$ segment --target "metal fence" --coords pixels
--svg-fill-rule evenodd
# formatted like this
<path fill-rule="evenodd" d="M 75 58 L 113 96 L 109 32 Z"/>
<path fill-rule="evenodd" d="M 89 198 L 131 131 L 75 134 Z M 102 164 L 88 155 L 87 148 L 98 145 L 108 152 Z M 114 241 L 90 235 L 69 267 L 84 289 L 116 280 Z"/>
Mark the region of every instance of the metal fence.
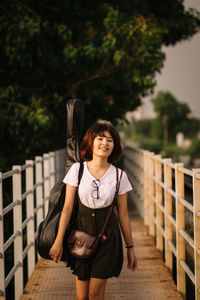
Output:
<path fill-rule="evenodd" d="M 157 248 L 162 251 L 166 266 L 172 271 L 173 267 L 173 256 L 175 257 L 177 290 L 186 298 L 186 273 L 194 285 L 196 300 L 200 300 L 200 169 L 194 169 L 192 170 L 186 169 L 182 163 L 172 163 L 170 158 L 162 158 L 161 155 L 155 155 L 151 152 L 142 150 L 135 147 L 132 143 L 128 142 L 125 146 L 124 151 L 124 165 L 129 177 L 133 183 L 134 189 L 131 195 L 131 199 L 144 219 L 145 224 L 149 230 L 149 234 L 153 236 L 155 240 Z M 193 262 L 190 263 L 186 256 L 186 246 L 192 249 Z M 193 215 L 190 224 L 190 228 L 187 227 L 189 213 Z M 187 190 L 188 185 L 190 185 L 190 194 Z"/>
<path fill-rule="evenodd" d="M 42 156 L 36 156 L 34 160 L 26 160 L 25 165 L 21 166 L 13 166 L 12 170 L 5 173 L 0 173 L 0 299 L 6 299 L 6 290 L 11 280 L 14 278 L 14 299 L 18 300 L 23 292 L 24 284 L 24 260 L 27 259 L 27 277 L 29 278 L 35 267 L 37 256 L 35 246 L 35 242 L 37 227 L 47 213 L 48 207 L 49 192 L 56 182 L 64 175 L 65 159 L 65 149 L 45 154 Z M 5 263 L 7 252 L 13 247 L 12 257 L 13 265 L 7 273 L 5 270 Z M 13 232 L 5 241 L 4 238 L 6 229 L 5 226 L 12 227 L 13 222 Z M 3 187 L 10 181 L 9 190 Z M 9 221 L 10 224 L 7 224 L 6 219 L 9 214 L 11 214 Z"/>
<path fill-rule="evenodd" d="M 166 266 L 172 271 L 173 267 L 173 255 L 176 261 L 176 275 L 177 289 L 186 297 L 186 273 L 194 285 L 196 300 L 200 300 L 200 169 L 188 170 L 180 163 L 172 163 L 171 159 L 162 157 L 136 147 L 131 143 L 126 143 L 124 150 L 124 165 L 134 188 L 130 195 L 132 200 L 139 211 L 156 243 L 157 248 L 162 251 Z M 37 256 L 35 249 L 35 240 L 37 227 L 47 213 L 49 192 L 53 185 L 64 175 L 65 157 L 65 149 L 54 152 L 38 156 L 33 160 L 27 160 L 23 166 L 14 166 L 10 172 L 0 173 L 0 299 L 6 299 L 6 290 L 14 277 L 14 299 L 18 300 L 23 292 L 24 284 L 25 260 L 27 260 L 27 280 L 36 266 Z M 10 270 L 5 270 L 6 255 L 13 246 L 13 264 Z M 6 226 L 12 227 L 12 225 L 5 222 L 8 214 L 12 215 L 13 232 L 5 239 Z M 188 265 L 186 254 L 187 244 L 191 247 L 193 252 L 193 265 Z M 187 226 L 187 211 L 193 216 L 189 232 Z M 191 180 L 191 198 L 186 190 L 186 181 Z M 10 181 L 9 190 L 6 186 L 7 181 Z"/>

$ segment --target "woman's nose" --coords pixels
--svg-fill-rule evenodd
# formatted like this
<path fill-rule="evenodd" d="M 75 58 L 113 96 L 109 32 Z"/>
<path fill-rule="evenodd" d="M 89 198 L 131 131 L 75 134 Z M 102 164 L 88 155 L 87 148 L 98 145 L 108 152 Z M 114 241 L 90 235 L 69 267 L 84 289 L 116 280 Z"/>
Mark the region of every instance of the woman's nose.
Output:
<path fill-rule="evenodd" d="M 103 139 L 103 144 L 106 145 L 107 145 L 107 139 Z"/>

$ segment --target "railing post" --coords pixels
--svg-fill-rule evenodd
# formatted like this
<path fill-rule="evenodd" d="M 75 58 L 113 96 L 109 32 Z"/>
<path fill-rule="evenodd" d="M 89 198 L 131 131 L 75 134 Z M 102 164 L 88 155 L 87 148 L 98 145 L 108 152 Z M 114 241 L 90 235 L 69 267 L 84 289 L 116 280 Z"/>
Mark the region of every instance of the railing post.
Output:
<path fill-rule="evenodd" d="M 27 195 L 26 200 L 26 209 L 27 219 L 29 219 L 29 221 L 27 224 L 27 245 L 30 245 L 30 247 L 27 254 L 28 256 L 28 277 L 29 279 L 35 267 L 35 246 L 34 227 L 34 194 L 33 169 L 33 160 L 26 160 L 25 164 L 29 165 L 31 165 L 26 168 L 26 191 L 33 191 Z"/>
<path fill-rule="evenodd" d="M 143 217 L 144 215 L 144 180 L 143 182 L 144 176 L 144 156 L 143 151 L 140 151 L 139 154 L 139 167 L 140 165 L 139 172 L 139 187 L 140 201 L 142 201 L 140 210 L 141 216 L 142 214 L 141 212 L 143 211 Z"/>
<path fill-rule="evenodd" d="M 43 179 L 42 162 L 42 157 L 40 156 L 36 156 L 35 159 L 36 162 L 35 167 L 36 185 L 36 199 L 37 213 L 36 218 L 37 222 L 36 223 L 37 227 L 43 219 L 44 217 L 44 207 L 43 198 L 44 200 L 43 193 Z"/>
<path fill-rule="evenodd" d="M 154 201 L 152 197 L 154 197 L 155 189 L 154 185 L 154 181 L 152 178 L 153 175 L 154 177 L 155 171 L 154 159 L 153 157 L 154 153 L 150 152 L 149 153 L 148 171 L 149 175 L 149 188 L 148 186 L 149 192 L 149 218 L 150 222 L 149 227 L 149 231 L 150 235 L 155 236 L 155 225 L 153 217 L 154 217 L 155 213 L 155 206 Z"/>
<path fill-rule="evenodd" d="M 173 232 L 172 229 L 172 225 L 168 218 L 168 214 L 171 215 L 172 215 L 172 198 L 171 194 L 167 191 L 168 188 L 172 188 L 172 168 L 167 164 L 172 162 L 172 160 L 170 159 L 164 159 L 164 189 L 165 209 L 165 263 L 166 265 L 170 270 L 172 273 L 172 267 L 173 259 L 172 252 L 169 246 L 168 241 L 172 241 L 172 236 Z"/>
<path fill-rule="evenodd" d="M 143 178 L 144 184 L 144 224 L 148 226 L 149 226 L 149 205 L 148 188 L 148 151 L 144 151 L 144 180 Z"/>
<path fill-rule="evenodd" d="M 156 185 L 155 197 L 156 199 L 156 244 L 157 248 L 161 251 L 163 251 L 163 236 L 159 228 L 159 227 L 163 227 L 163 215 L 161 209 L 159 208 L 159 204 L 163 205 L 162 204 L 162 188 L 158 181 L 162 181 L 162 163 L 158 160 L 156 160 L 161 158 L 161 155 L 156 155 L 155 158 L 155 167 Z"/>
<path fill-rule="evenodd" d="M 195 273 L 195 298 L 196 300 L 200 300 L 200 178 L 196 176 L 198 175 L 196 174 L 200 174 L 200 169 L 193 169 L 193 195 L 194 211 L 194 215 L 193 213 L 194 219 L 194 261 L 195 267 L 194 265 L 195 270 L 194 275 Z"/>
<path fill-rule="evenodd" d="M 3 214 L 3 187 L 2 178 L 2 174 L 0 171 L 0 275 L 1 273 L 0 280 L 0 300 L 4 300 L 5 298 L 5 272 L 4 255 L 4 231 Z"/>
<path fill-rule="evenodd" d="M 176 239 L 177 259 L 177 290 L 183 294 L 185 297 L 186 293 L 186 287 L 185 272 L 180 263 L 180 260 L 185 260 L 185 242 L 184 238 L 180 234 L 179 230 L 185 228 L 185 224 L 184 207 L 179 201 L 179 197 L 184 198 L 184 176 L 183 172 L 179 171 L 178 168 L 180 167 L 184 168 L 184 164 L 180 163 L 176 163 L 175 166 L 175 182 L 176 202 Z"/>
<path fill-rule="evenodd" d="M 49 158 L 49 154 L 43 154 L 43 158 L 44 174 L 44 204 L 45 216 L 46 216 L 48 209 L 49 199 L 50 183 L 50 167 Z"/>
<path fill-rule="evenodd" d="M 53 152 L 51 152 L 49 153 L 50 157 L 50 190 L 55 184 L 55 153 Z"/>
<path fill-rule="evenodd" d="M 18 232 L 18 236 L 15 238 L 14 243 L 14 262 L 15 266 L 18 265 L 14 278 L 15 278 L 15 299 L 19 299 L 21 295 L 23 292 L 23 254 L 22 233 L 22 213 L 21 192 L 21 166 L 13 166 L 13 170 L 18 170 L 19 172 L 18 173 L 13 175 L 13 202 L 18 200 L 21 202 L 14 207 L 13 211 L 14 233 Z"/>

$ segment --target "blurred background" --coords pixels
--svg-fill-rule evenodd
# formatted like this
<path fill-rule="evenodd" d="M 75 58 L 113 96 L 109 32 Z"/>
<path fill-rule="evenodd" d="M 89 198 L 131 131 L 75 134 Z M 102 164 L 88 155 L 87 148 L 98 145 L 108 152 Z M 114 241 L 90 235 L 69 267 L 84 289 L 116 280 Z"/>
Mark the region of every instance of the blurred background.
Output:
<path fill-rule="evenodd" d="M 99 119 L 107 119 L 117 126 L 124 142 L 129 139 L 140 147 L 184 161 L 187 167 L 199 166 L 200 141 L 199 137 L 200 125 L 199 91 L 200 5 L 199 0 L 171 0 L 164 2 L 155 0 L 109 1 L 101 1 L 100 3 L 64 0 L 54 4 L 47 0 L 37 1 L 8 1 L 2 0 L 0 4 L 1 38 L 0 61 L 0 168 L 3 172 L 10 169 L 13 164 L 21 164 L 26 159 L 65 147 L 66 133 L 66 122 L 65 105 L 67 100 L 71 98 L 83 99 L 86 109 L 85 129 Z"/>
<path fill-rule="evenodd" d="M 126 131 L 128 136 L 132 134 L 129 131 L 133 130 L 132 140 L 137 141 L 143 148 L 172 157 L 175 161 L 179 161 L 184 163 L 186 167 L 190 168 L 195 167 L 200 168 L 200 130 L 199 126 L 200 112 L 200 33 L 198 33 L 186 40 L 179 42 L 175 45 L 162 48 L 166 56 L 163 67 L 160 73 L 156 75 L 156 85 L 153 94 L 143 98 L 141 106 L 133 112 L 127 112 L 126 117 L 133 126 L 127 126 Z M 152 100 L 156 96 L 158 103 L 162 98 L 160 93 L 161 91 L 167 103 L 167 97 L 171 96 L 175 102 L 182 104 L 186 104 L 188 111 L 187 116 L 190 121 L 186 122 L 186 129 L 181 127 L 181 120 L 179 120 L 176 113 L 174 117 L 175 124 L 169 127 L 174 138 L 171 142 L 167 136 L 166 136 L 168 129 L 166 116 L 163 121 L 165 136 L 165 142 L 163 132 L 163 139 L 151 139 L 150 145 L 148 143 L 148 137 L 145 142 L 143 138 L 148 132 L 152 138 L 153 132 L 149 133 L 149 126 L 154 126 L 153 123 L 157 115 L 155 104 Z M 193 8 L 200 11 L 200 2 L 197 0 L 185 0 L 184 3 L 186 9 Z M 144 134 L 144 136 L 140 137 L 141 130 Z M 138 136 L 134 138 L 134 136 L 138 131 Z M 192 120 L 197 123 L 192 125 Z M 171 95 L 168 94 L 169 91 Z"/>
<path fill-rule="evenodd" d="M 200 33 L 197 33 L 188 40 L 177 43 L 175 46 L 163 47 L 163 51 L 166 53 L 166 58 L 163 69 L 162 68 L 161 73 L 156 75 L 156 79 L 157 83 L 154 94 L 161 90 L 168 90 L 172 92 L 177 99 L 188 104 L 189 107 L 193 116 L 200 118 L 200 55 L 199 57 L 200 49 Z M 142 112 L 143 117 L 153 117 L 153 106 L 151 102 L 149 96 L 148 98 L 143 99 Z M 186 8 L 192 7 L 200 11 L 200 1 L 196 0 L 185 0 L 184 4 Z"/>

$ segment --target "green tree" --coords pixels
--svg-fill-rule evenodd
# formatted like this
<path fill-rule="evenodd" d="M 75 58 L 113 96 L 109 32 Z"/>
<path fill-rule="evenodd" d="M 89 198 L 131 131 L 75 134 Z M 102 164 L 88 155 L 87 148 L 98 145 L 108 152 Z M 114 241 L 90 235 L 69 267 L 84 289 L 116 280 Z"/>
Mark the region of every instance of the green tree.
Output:
<path fill-rule="evenodd" d="M 187 104 L 178 102 L 178 101 L 172 93 L 168 92 L 160 91 L 155 97 L 151 99 L 154 105 L 154 109 L 157 114 L 157 116 L 154 122 L 153 129 L 153 135 L 158 138 L 163 139 L 165 143 L 168 143 L 168 137 L 170 141 L 175 141 L 177 132 L 181 131 L 188 136 L 192 134 L 191 129 L 192 128 L 194 134 L 198 132 L 199 128 L 199 120 L 190 118 L 190 109 Z"/>
<path fill-rule="evenodd" d="M 152 124 L 152 119 L 142 119 L 135 122 L 135 128 L 136 134 L 140 134 L 144 136 L 146 136 L 150 138 L 151 138 Z"/>
<path fill-rule="evenodd" d="M 182 122 L 181 125 L 180 131 L 182 131 L 185 135 L 186 137 L 191 139 L 196 137 L 196 136 L 200 131 L 200 119 L 194 118 L 195 117 L 191 118 L 190 118 Z"/>
<path fill-rule="evenodd" d="M 2 0 L 0 6 L 1 12 L 0 19 L 1 25 L 0 74 L 1 78 L 0 97 L 0 121 L 1 131 L 0 136 L 1 150 L 0 155 L 2 163 L 6 158 L 9 165 L 24 158 L 28 155 L 38 154 L 64 146 L 65 142 L 65 125 L 64 100 L 76 97 L 84 100 L 86 108 L 86 127 L 98 118 L 109 119 L 115 124 L 118 118 L 122 118 L 127 110 L 134 110 L 140 103 L 140 98 L 152 91 L 155 85 L 155 74 L 161 70 L 165 56 L 161 49 L 162 45 L 169 45 L 190 37 L 199 30 L 200 18 L 199 14 L 193 10 L 186 11 L 182 0 L 157 1 L 153 0 L 111 1 L 81 1 L 61 0 L 51 4 L 48 0 L 34 1 L 10 1 Z"/>

